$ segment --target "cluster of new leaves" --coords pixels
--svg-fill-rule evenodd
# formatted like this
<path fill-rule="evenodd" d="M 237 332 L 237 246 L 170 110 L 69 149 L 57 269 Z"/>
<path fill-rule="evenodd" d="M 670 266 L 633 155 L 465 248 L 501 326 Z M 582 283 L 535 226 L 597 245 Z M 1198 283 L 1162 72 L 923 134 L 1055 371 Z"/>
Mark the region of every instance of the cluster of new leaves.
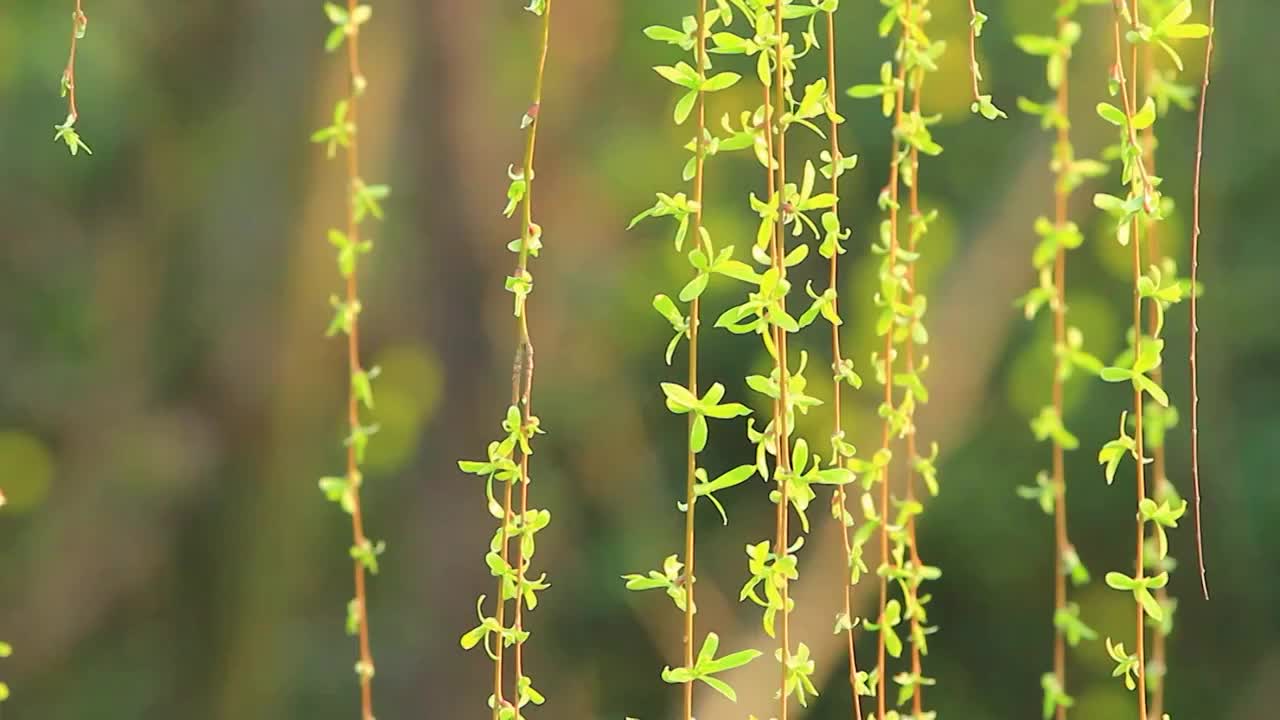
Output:
<path fill-rule="evenodd" d="M 68 115 L 62 123 L 55 125 L 54 142 L 64 142 L 72 156 L 76 156 L 82 150 L 91 155 L 92 151 L 80 136 L 75 126 L 78 119 L 78 110 L 76 100 L 76 58 L 78 41 L 84 38 L 87 30 L 88 19 L 82 8 L 81 0 L 77 0 L 72 16 L 72 26 L 69 58 L 60 80 L 61 97 L 68 98 Z"/>
<path fill-rule="evenodd" d="M 511 400 L 502 423 L 502 437 L 489 443 L 484 460 L 458 462 L 461 471 L 484 478 L 488 513 L 499 522 L 484 560 L 496 582 L 495 610 L 491 616 L 484 611 L 485 594 L 477 599 L 478 625 L 461 636 L 460 645 L 467 650 L 482 644 L 495 666 L 493 690 L 487 701 L 494 720 L 519 720 L 528 705 L 544 705 L 545 697 L 535 688 L 523 665 L 523 645 L 530 634 L 523 626 L 523 611 L 537 609 L 540 593 L 550 587 L 545 573 L 531 575 L 537 535 L 551 524 L 551 512 L 529 506 L 530 460 L 533 454 L 532 440 L 542 432 L 539 418 L 532 414 L 531 398 L 534 364 L 526 302 L 533 289 L 533 277 L 529 270 L 530 257 L 538 257 L 542 246 L 542 229 L 533 219 L 534 158 L 550 33 L 550 0 L 533 0 L 523 9 L 541 18 L 541 48 L 533 83 L 532 102 L 518 124 L 526 138 L 522 166 L 508 165 L 507 203 L 502 213 L 510 219 L 520 209 L 520 235 L 506 246 L 517 258 L 515 270 L 505 281 L 505 289 L 512 294 L 515 337 Z M 508 699 L 504 687 L 503 650 L 514 645 L 514 701 Z M 495 491 L 495 483 L 502 483 L 501 501 Z M 506 610 L 513 602 L 515 612 L 509 617 Z"/>
<path fill-rule="evenodd" d="M 673 601 L 679 610 L 684 611 L 688 608 L 688 593 L 683 572 L 684 564 L 680 562 L 677 555 L 670 555 L 663 561 L 663 567 L 661 571 L 653 570 L 648 571 L 647 575 L 635 574 L 624 575 L 623 578 L 626 582 L 626 589 L 636 591 L 662 589 Z"/>
<path fill-rule="evenodd" d="M 798 539 L 782 553 L 771 551 L 771 543 L 766 540 L 746 547 L 750 577 L 740 592 L 739 601 L 749 600 L 763 609 L 762 622 L 765 631 L 771 638 L 777 635 L 776 623 L 777 613 L 794 609 L 794 601 L 788 598 L 784 601 L 783 591 L 786 583 L 798 578 L 798 557 L 796 553 L 804 544 L 803 537 Z"/>
<path fill-rule="evenodd" d="M 538 593 L 549 587 L 545 573 L 533 578 L 529 574 L 536 548 L 536 535 L 550 524 L 551 516 L 548 510 L 527 508 L 522 512 L 513 511 L 511 499 L 513 488 L 527 482 L 521 462 L 533 454 L 532 439 L 542 432 L 537 416 L 524 417 L 519 407 L 511 405 L 502 424 L 503 438 L 489 443 L 486 460 L 458 462 L 462 471 L 485 479 L 488 511 L 500 524 L 494 533 L 485 561 L 498 585 L 497 610 L 494 615 L 486 615 L 484 610 L 485 594 L 477 600 L 478 625 L 461 636 L 460 643 L 465 650 L 481 645 L 495 662 L 499 661 L 500 649 L 523 643 L 530 635 L 521 626 L 506 624 L 504 608 L 513 600 L 532 610 L 538 606 Z M 491 695 L 489 703 L 503 719 L 517 717 L 517 710 L 530 703 L 542 704 L 543 698 L 533 687 L 528 676 L 517 677 L 517 702 L 513 705 Z M 512 540 L 518 544 L 520 554 L 513 564 L 509 550 Z M 500 501 L 494 491 L 495 483 L 503 483 L 505 500 Z"/>
<path fill-rule="evenodd" d="M 707 418 L 728 419 L 751 414 L 749 408 L 739 403 L 720 403 L 725 394 L 725 388 L 719 383 L 714 383 L 700 399 L 686 387 L 672 383 L 662 383 L 661 387 L 666 397 L 666 404 L 669 411 L 677 415 L 688 414 L 692 416 L 688 441 L 689 450 L 695 454 L 702 453 L 706 446 L 708 431 Z"/>
<path fill-rule="evenodd" d="M 778 471 L 785 474 L 785 478 L 780 478 L 779 482 L 787 485 L 787 500 L 801 521 L 801 526 L 804 533 L 809 533 L 809 522 L 806 512 L 809 506 L 818 497 L 813 489 L 813 485 L 825 485 L 840 486 L 850 484 L 855 477 L 852 471 L 845 467 L 836 466 L 823 469 L 821 456 L 814 454 L 810 465 L 810 455 L 806 441 L 800 437 L 792 446 L 791 461 L 785 470 Z M 782 503 L 782 493 L 776 489 L 770 492 L 770 500 L 775 503 Z"/>
<path fill-rule="evenodd" d="M 533 454 L 532 438 L 542 432 L 537 416 L 524 417 L 519 407 L 511 405 L 502 424 L 503 438 L 489 443 L 485 461 L 459 461 L 459 468 L 464 472 L 485 478 L 487 503 L 490 514 L 501 523 L 494 533 L 485 561 L 498 585 L 497 613 L 487 616 L 484 611 L 486 596 L 481 595 L 477 602 L 478 625 L 463 635 L 460 642 L 463 649 L 471 649 L 482 643 L 485 651 L 497 663 L 501 649 L 525 642 L 529 635 L 519 624 L 506 625 L 504 609 L 508 602 L 514 601 L 531 610 L 538 606 L 538 593 L 549 587 L 545 573 L 531 578 L 529 572 L 536 549 L 536 535 L 550 524 L 551 516 L 548 510 L 523 508 L 521 512 L 513 512 L 511 500 L 513 486 L 528 482 L 521 462 Z M 545 699 L 534 687 L 528 675 L 517 678 L 517 700 L 514 705 L 495 696 L 489 697 L 489 704 L 503 720 L 520 716 L 519 711 L 529 703 L 542 704 Z M 499 501 L 494 492 L 494 481 L 505 484 L 505 501 Z M 508 547 L 513 540 L 519 544 L 518 561 L 512 563 Z"/>
<path fill-rule="evenodd" d="M 1159 380 L 1165 342 L 1162 336 L 1166 310 L 1195 291 L 1188 282 L 1177 278 L 1175 265 L 1168 259 L 1149 256 L 1145 268 L 1142 262 L 1142 238 L 1153 236 L 1174 205 L 1159 192 L 1163 180 L 1154 173 L 1155 123 L 1171 105 L 1189 106 L 1192 90 L 1176 83 L 1174 68 L 1180 70 L 1183 62 L 1171 44 L 1173 40 L 1206 37 L 1210 31 L 1207 25 L 1187 22 L 1192 13 L 1191 0 L 1135 2 L 1131 5 L 1115 2 L 1116 32 L 1124 29 L 1124 39 L 1137 51 L 1144 46 L 1160 47 L 1175 66 L 1167 71 L 1153 69 L 1148 73 L 1143 103 L 1138 104 L 1138 67 L 1133 62 L 1126 73 L 1118 39 L 1109 88 L 1120 104 L 1101 102 L 1096 109 L 1101 118 L 1117 128 L 1120 141 L 1107 152 L 1122 161 L 1122 179 L 1128 189 L 1124 197 L 1098 193 L 1094 204 L 1116 220 L 1116 241 L 1126 246 L 1132 243 L 1133 263 L 1134 321 L 1128 336 L 1128 347 L 1113 364 L 1100 370 L 1103 381 L 1132 384 L 1135 400 L 1132 414 L 1121 417 L 1119 436 L 1100 449 L 1099 462 L 1105 466 L 1109 483 L 1126 455 L 1134 459 L 1138 481 L 1138 531 L 1148 539 L 1136 556 L 1136 574 L 1107 573 L 1106 583 L 1114 589 L 1131 593 L 1147 621 L 1163 635 L 1171 629 L 1172 604 L 1163 593 L 1172 564 L 1168 557 L 1166 530 L 1175 527 L 1187 508 L 1165 476 L 1156 476 L 1154 497 L 1147 496 L 1144 478 L 1145 465 L 1155 460 L 1146 451 L 1163 448 L 1165 433 L 1178 418 Z M 1134 655 L 1108 640 L 1107 649 L 1116 664 L 1115 675 L 1124 677 L 1128 689 L 1147 688 L 1147 664 L 1142 642 Z M 1134 434 L 1129 435 L 1126 417 L 1133 417 Z M 1149 311 L 1150 322 L 1143 327 L 1144 309 Z M 1140 708 L 1146 708 L 1146 697 L 1139 697 Z M 1156 18 L 1154 25 L 1145 23 L 1143 18 Z M 1140 621 L 1135 633 L 1145 632 Z"/>
<path fill-rule="evenodd" d="M 758 650 L 751 649 L 739 651 L 717 658 L 715 656 L 719 646 L 719 639 L 717 633 L 711 632 L 706 637 L 692 667 L 664 668 L 661 676 L 665 682 L 673 684 L 683 684 L 700 681 L 711 687 L 732 701 L 736 701 L 736 692 L 730 685 L 716 675 L 745 665 L 761 654 Z"/>

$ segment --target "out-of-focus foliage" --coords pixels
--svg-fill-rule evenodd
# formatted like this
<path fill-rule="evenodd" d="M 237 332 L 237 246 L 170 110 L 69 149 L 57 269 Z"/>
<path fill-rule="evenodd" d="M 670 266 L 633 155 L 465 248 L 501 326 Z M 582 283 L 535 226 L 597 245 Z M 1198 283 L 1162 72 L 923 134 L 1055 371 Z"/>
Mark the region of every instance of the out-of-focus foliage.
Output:
<path fill-rule="evenodd" d="M 305 137 L 327 121 L 346 80 L 323 53 L 327 18 L 290 2 L 99 3 L 77 59 L 79 122 L 95 154 L 73 158 L 50 140 L 49 118 L 60 118 L 69 8 L 53 2 L 7 4 L 0 13 L 0 478 L 9 503 L 0 519 L 0 633 L 17 651 L 0 663 L 13 718 L 339 719 L 354 716 L 349 639 L 338 632 L 349 594 L 348 531 L 315 496 L 315 479 L 340 466 L 346 358 L 324 335 L 336 270 L 325 231 L 347 190 Z M 520 2 L 382 3 L 363 32 L 364 73 L 373 79 L 360 112 L 364 171 L 397 187 L 364 274 L 362 330 L 369 365 L 382 367 L 363 493 L 367 513 L 389 545 L 368 608 L 377 644 L 379 716 L 466 717 L 491 686 L 482 653 L 462 654 L 456 638 L 475 623 L 473 589 L 490 583 L 472 548 L 485 548 L 493 528 L 454 459 L 484 445 L 509 390 L 511 298 L 499 285 L 511 271 L 505 168 L 517 162 L 534 36 Z M 673 327 L 650 307 L 655 286 L 678 287 L 688 270 L 659 222 L 623 231 L 659 187 L 679 186 L 688 133 L 669 123 L 677 92 L 648 68 L 665 61 L 640 31 L 683 12 L 675 1 L 560 0 L 556 65 L 549 73 L 538 172 L 543 240 L 532 332 L 539 339 L 538 416 L 554 432 L 539 438 L 538 505 L 556 509 L 556 523 L 539 538 L 539 559 L 557 578 L 529 619 L 531 659 L 551 717 L 669 717 L 677 697 L 655 691 L 652 668 L 679 664 L 677 615 L 626 592 L 617 575 L 652 563 L 679 539 L 685 445 L 654 390 L 668 375 L 658 356 Z M 991 123 L 969 113 L 967 6 L 936 2 L 932 34 L 952 45 L 929 86 L 924 113 L 945 112 L 923 204 L 940 209 L 917 275 L 931 302 L 931 403 L 918 414 L 922 436 L 940 440 L 943 493 L 930 505 L 919 543 L 947 576 L 933 585 L 930 706 L 953 718 L 1000 720 L 1037 714 L 1050 645 L 1052 536 L 1013 488 L 1033 484 L 1044 456 L 1025 424 L 1046 401 L 1048 326 L 1027 323 L 1012 301 L 1035 284 L 1033 219 L 1050 209 L 1049 138 L 1009 100 L 1044 87 L 1044 65 L 1027 61 L 1011 38 L 1044 31 L 1040 2 L 984 0 L 983 87 L 1011 116 Z M 1213 603 L 1200 602 L 1189 567 L 1171 575 L 1179 628 L 1171 638 L 1167 710 L 1176 718 L 1268 717 L 1280 686 L 1275 460 L 1280 441 L 1280 325 L 1275 320 L 1280 102 L 1267 76 L 1280 5 L 1251 0 L 1222 4 L 1205 165 L 1201 381 L 1206 537 Z M 1123 348 L 1129 257 L 1088 197 L 1106 189 L 1086 183 L 1072 212 L 1085 240 L 1071 258 L 1071 317 L 1098 356 L 1111 359 Z M 728 648 L 749 647 L 760 617 L 731 601 L 744 580 L 742 546 L 772 526 L 772 508 L 753 492 L 724 495 L 732 526 L 700 514 L 698 610 Z M 843 298 L 866 298 L 876 276 L 877 201 L 890 148 L 878 107 L 844 99 L 844 151 L 861 159 L 842 191 Z M 1073 540 L 1089 568 L 1127 568 L 1134 498 L 1081 452 L 1070 458 Z M 838 668 L 839 540 L 816 512 L 793 629 L 821 670 Z M 1179 202 L 1162 226 L 1164 250 L 1186 263 L 1193 136 L 1191 117 L 1180 111 L 1160 120 L 1161 192 Z M 746 248 L 759 218 L 742 200 L 764 180 L 751 153 L 737 153 L 708 178 L 708 223 Z M 1107 47 L 1082 41 L 1072 62 L 1074 141 L 1080 157 L 1094 157 L 1115 135 L 1091 110 L 1105 95 Z M 1074 717 L 1128 718 L 1132 701 L 1103 652 L 1070 652 Z M 891 46 L 875 34 L 879 4 L 841 3 L 839 77 L 874 80 Z M 1064 419 L 1085 449 L 1112 437 L 1128 385 L 1068 384 Z M 708 378 L 768 374 L 769 360 L 722 333 L 707 333 L 701 353 Z M 1128 637 L 1134 598 L 1096 583 L 1074 598 L 1100 636 Z M 1166 313 L 1165 388 L 1175 404 L 1187 405 L 1185 307 Z M 700 720 L 768 714 L 774 678 L 748 680 L 757 663 L 739 670 L 737 710 L 707 703 Z M 873 305 L 844 305 L 846 357 L 865 358 L 875 343 Z M 876 445 L 874 400 L 852 392 L 844 429 L 857 447 Z M 817 674 L 811 717 L 842 717 L 847 678 Z M 732 468 L 751 448 L 729 434 L 708 444 L 706 465 Z M 1188 482 L 1185 422 L 1165 438 L 1172 481 Z M 749 82 L 711 95 L 709 117 L 756 103 Z M 1083 7 L 1084 38 L 1102 38 L 1109 8 Z M 1167 539 L 1184 566 L 1195 556 L 1187 520 Z M 726 282 L 701 297 L 711 318 L 737 299 Z M 795 337 L 793 351 L 826 342 L 821 331 Z M 1198 53 L 1182 53 L 1186 78 L 1198 76 Z M 804 422 L 829 429 L 830 417 L 817 407 Z M 829 397 L 819 372 L 806 392 Z"/>

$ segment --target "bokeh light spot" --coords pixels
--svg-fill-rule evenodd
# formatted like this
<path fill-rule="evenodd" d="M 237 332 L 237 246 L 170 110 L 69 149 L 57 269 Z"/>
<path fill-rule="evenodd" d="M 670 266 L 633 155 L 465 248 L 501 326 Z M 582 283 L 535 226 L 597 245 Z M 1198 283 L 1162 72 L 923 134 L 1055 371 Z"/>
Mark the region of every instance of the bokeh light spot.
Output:
<path fill-rule="evenodd" d="M 28 511 L 42 504 L 48 494 L 54 472 L 54 459 L 48 448 L 35 436 L 18 431 L 0 432 L 0 468 L 4 468 L 0 476 L 0 485 L 7 501 L 7 509 L 19 512 Z"/>

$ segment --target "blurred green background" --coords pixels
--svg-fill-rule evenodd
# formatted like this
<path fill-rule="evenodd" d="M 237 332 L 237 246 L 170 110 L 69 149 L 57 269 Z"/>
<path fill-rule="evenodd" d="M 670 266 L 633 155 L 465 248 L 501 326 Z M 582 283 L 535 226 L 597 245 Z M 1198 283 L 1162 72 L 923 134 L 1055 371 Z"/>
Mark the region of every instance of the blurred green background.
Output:
<path fill-rule="evenodd" d="M 0 715 L 14 720 L 351 718 L 356 715 L 355 647 L 341 629 L 350 580 L 348 519 L 320 497 L 315 480 L 340 468 L 345 369 L 341 346 L 322 337 L 338 280 L 324 230 L 342 217 L 342 170 L 306 141 L 344 85 L 342 63 L 321 50 L 327 24 L 318 1 L 190 0 L 180 3 L 90 1 L 78 73 L 81 132 L 95 154 L 73 158 L 50 140 L 66 109 L 57 93 L 69 32 L 70 2 L 8 2 L 0 6 L 0 478 L 11 504 L 0 517 L 0 632 L 17 650 L 0 668 L 15 693 Z M 557 0 L 538 171 L 538 220 L 546 230 L 531 313 L 539 363 L 534 405 L 550 433 L 539 440 L 532 497 L 555 515 L 537 554 L 553 585 L 530 620 L 529 670 L 551 701 L 539 718 L 670 718 L 677 694 L 657 674 L 678 659 L 679 616 L 661 595 L 625 593 L 618 575 L 656 566 L 680 544 L 684 425 L 666 413 L 657 383 L 680 375 L 661 361 L 668 325 L 648 307 L 654 293 L 678 291 L 686 271 L 661 221 L 624 233 L 626 220 L 680 182 L 687 132 L 670 126 L 671 88 L 647 68 L 676 58 L 639 32 L 652 23 L 676 24 L 693 3 L 664 0 Z M 380 2 L 364 36 L 365 71 L 371 83 L 362 130 L 367 179 L 395 186 L 364 282 L 366 355 L 384 368 L 366 488 L 369 532 L 390 544 L 371 596 L 379 718 L 487 718 L 488 660 L 458 647 L 480 593 L 493 593 L 482 556 L 492 529 L 480 482 L 457 471 L 455 459 L 482 455 L 505 410 L 511 363 L 510 296 L 501 290 L 516 226 L 501 216 L 507 164 L 518 162 L 537 25 L 516 0 L 460 2 Z M 1013 492 L 1048 464 L 1048 447 L 1033 442 L 1027 418 L 1048 400 L 1047 323 L 1026 323 L 1012 301 L 1032 285 L 1033 218 L 1051 210 L 1048 136 L 1013 106 L 1017 95 L 1046 96 L 1042 64 L 1018 53 L 1011 35 L 1051 28 L 1047 0 L 988 0 L 983 64 L 994 97 L 1014 117 L 994 124 L 968 114 L 964 2 L 935 2 L 935 35 L 951 43 L 925 106 L 948 117 L 935 133 L 947 153 L 923 164 L 925 204 L 941 210 L 920 271 L 930 299 L 932 403 L 920 413 L 921 437 L 941 442 L 943 493 L 923 518 L 921 546 L 945 576 L 933 586 L 930 705 L 952 720 L 1037 718 L 1040 674 L 1050 667 L 1052 523 Z M 1190 521 L 1172 536 L 1179 627 L 1171 645 L 1169 708 L 1178 720 L 1274 717 L 1280 685 L 1275 461 L 1280 443 L 1280 249 L 1271 230 L 1280 220 L 1280 98 L 1272 82 L 1280 4 L 1258 0 L 1222 3 L 1206 157 L 1201 377 L 1206 543 L 1214 601 L 1197 599 Z M 1129 399 L 1126 389 L 1081 379 L 1071 385 L 1067 420 L 1083 443 L 1068 459 L 1073 541 L 1099 581 L 1076 596 L 1101 634 L 1130 637 L 1131 599 L 1102 587 L 1101 574 L 1129 567 L 1132 483 L 1107 487 L 1093 457 Z M 888 128 L 873 103 L 846 100 L 843 147 L 863 160 L 845 184 L 844 220 L 855 230 L 845 272 L 846 354 L 868 371 L 876 196 L 886 177 Z M 772 508 L 755 482 L 727 495 L 731 525 L 700 514 L 700 623 L 735 648 L 760 641 L 757 611 L 733 602 L 746 575 L 743 544 L 770 536 Z M 1089 240 L 1069 261 L 1073 316 L 1094 350 L 1108 359 L 1121 347 L 1129 293 L 1125 260 L 1088 200 L 1097 183 L 1078 192 L 1073 210 Z M 839 600 L 839 541 L 821 512 L 802 561 L 794 636 L 813 647 L 825 686 L 811 717 L 848 718 L 840 645 L 830 630 Z M 1113 135 L 1091 110 L 1105 92 L 1107 8 L 1086 8 L 1073 76 L 1077 148 L 1094 155 Z M 745 249 L 755 221 L 745 202 L 763 174 L 744 156 L 709 164 L 708 222 L 719 240 Z M 1098 641 L 1070 653 L 1071 685 L 1084 720 L 1131 718 L 1131 703 Z M 845 1 L 839 17 L 841 87 L 873 80 L 891 45 L 874 34 L 879 3 Z M 1179 206 L 1164 246 L 1186 257 L 1193 118 L 1177 111 L 1160 125 L 1159 165 Z M 726 381 L 732 400 L 749 397 L 740 378 L 765 366 L 756 342 L 717 331 L 704 334 L 704 378 Z M 701 720 L 769 713 L 773 672 L 763 660 L 737 675 L 741 701 L 735 709 L 702 694 Z M 1187 407 L 1185 306 L 1170 316 L 1166 377 L 1176 404 Z M 846 420 L 859 447 L 875 446 L 874 392 L 855 393 Z M 749 451 L 738 425 L 713 432 L 708 466 L 727 467 Z M 1185 423 L 1170 442 L 1171 480 L 1189 491 Z M 716 114 L 755 102 L 747 82 L 716 98 Z M 707 313 L 719 313 L 739 292 L 725 281 L 712 286 Z M 816 410 L 800 431 L 822 439 L 830 418 Z M 1199 76 L 1200 45 L 1186 51 L 1188 82 Z M 822 350 L 821 329 L 798 341 Z"/>

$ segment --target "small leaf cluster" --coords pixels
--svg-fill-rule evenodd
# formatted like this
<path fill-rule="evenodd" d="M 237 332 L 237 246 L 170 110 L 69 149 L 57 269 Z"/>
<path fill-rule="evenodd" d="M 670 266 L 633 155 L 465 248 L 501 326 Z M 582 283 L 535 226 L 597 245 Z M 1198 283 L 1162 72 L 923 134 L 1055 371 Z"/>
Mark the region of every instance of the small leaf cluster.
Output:
<path fill-rule="evenodd" d="M 1132 26 L 1126 33 L 1126 39 L 1132 44 L 1146 44 L 1153 43 L 1162 49 L 1180 72 L 1183 68 L 1183 61 L 1175 49 L 1170 45 L 1170 41 L 1182 39 L 1198 39 L 1208 37 L 1211 28 L 1204 24 L 1187 22 L 1193 11 L 1191 0 L 1178 0 L 1175 4 L 1161 15 L 1161 20 L 1154 25 L 1149 25 L 1143 22 L 1132 22 L 1132 18 L 1127 18 Z"/>
<path fill-rule="evenodd" d="M 760 655 L 760 651 L 752 649 L 739 651 L 717 658 L 715 657 L 719 646 L 719 637 L 715 632 L 708 633 L 692 667 L 664 668 L 661 676 L 666 683 L 681 684 L 697 681 L 703 682 L 732 701 L 736 701 L 736 692 L 729 684 L 715 676 L 719 673 L 742 667 Z"/>
<path fill-rule="evenodd" d="M 69 114 L 63 123 L 55 125 L 54 142 L 63 142 L 68 148 L 71 155 L 76 156 L 82 150 L 92 156 L 92 151 L 82 138 L 74 127 L 77 117 Z"/>
<path fill-rule="evenodd" d="M 775 552 L 767 540 L 746 547 L 750 577 L 741 589 L 739 597 L 740 601 L 750 600 L 763 609 L 762 626 L 768 637 L 776 637 L 776 619 L 778 612 L 794 610 L 794 600 L 788 597 L 784 603 L 783 589 L 788 582 L 798 579 L 798 557 L 796 553 L 804 544 L 804 537 L 799 537 L 781 553 Z"/>
<path fill-rule="evenodd" d="M 662 570 L 649 570 L 647 575 L 635 574 L 629 574 L 622 576 L 626 583 L 626 589 L 636 591 L 663 589 L 679 610 L 685 611 L 688 605 L 687 584 L 683 573 L 684 563 L 680 562 L 677 555 L 670 555 L 664 560 Z"/>
<path fill-rule="evenodd" d="M 338 49 L 348 38 L 357 35 L 361 26 L 369 21 L 372 16 L 372 6 L 365 4 L 356 5 L 353 12 L 344 7 L 332 2 L 327 2 L 324 6 L 325 14 L 333 26 L 326 38 L 325 45 L 326 51 L 332 52 Z"/>

